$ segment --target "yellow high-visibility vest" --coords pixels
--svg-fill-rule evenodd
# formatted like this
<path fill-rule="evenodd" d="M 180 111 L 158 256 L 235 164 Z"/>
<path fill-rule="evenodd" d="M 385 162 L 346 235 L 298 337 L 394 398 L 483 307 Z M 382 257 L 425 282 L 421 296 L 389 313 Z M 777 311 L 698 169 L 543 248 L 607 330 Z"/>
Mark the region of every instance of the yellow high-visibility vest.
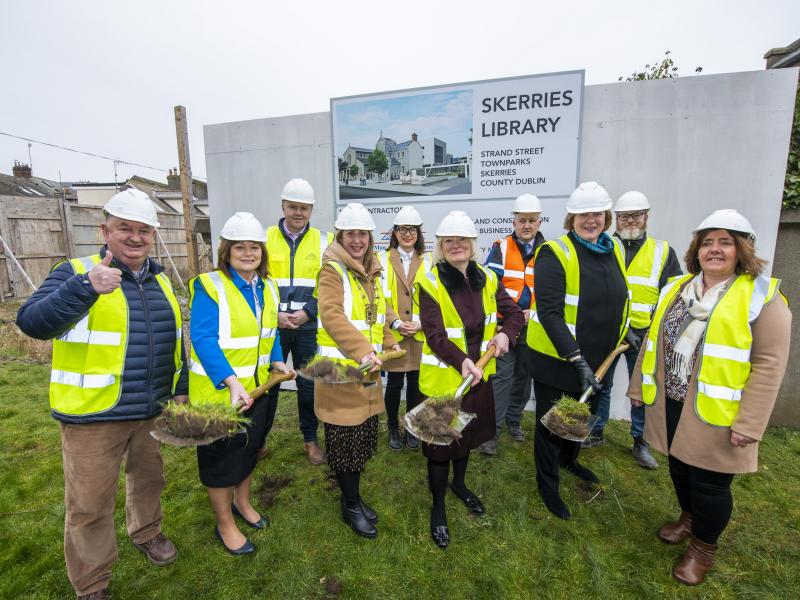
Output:
<path fill-rule="evenodd" d="M 275 225 L 267 228 L 267 270 L 271 277 L 280 288 L 292 286 L 309 288 L 309 298 L 316 284 L 317 275 L 322 263 L 322 256 L 325 250 L 334 240 L 334 235 L 309 226 L 292 256 L 290 248 L 279 226 Z M 283 312 L 301 310 L 306 303 L 298 300 L 279 304 L 279 310 Z"/>
<path fill-rule="evenodd" d="M 219 337 L 218 341 L 220 349 L 242 385 L 249 393 L 269 378 L 270 358 L 276 335 L 279 297 L 277 287 L 269 277 L 264 282 L 264 302 L 259 323 L 243 295 L 230 278 L 220 270 L 199 275 L 190 281 L 190 308 L 194 299 L 193 291 L 195 279 L 199 281 L 208 295 L 218 306 Z M 189 393 L 192 404 L 230 403 L 230 394 L 228 388 L 217 389 L 203 367 L 192 343 L 189 365 Z"/>
<path fill-rule="evenodd" d="M 118 403 L 121 391 L 125 357 L 129 332 L 129 308 L 121 287 L 107 294 L 101 294 L 85 316 L 57 339 L 53 340 L 52 364 L 49 394 L 51 407 L 55 412 L 73 416 L 90 416 L 109 411 Z M 174 354 L 175 372 L 172 388 L 173 394 L 182 368 L 181 351 L 181 317 L 180 308 L 168 278 L 163 272 L 154 276 L 173 311 L 176 327 L 176 338 Z M 85 257 L 68 260 L 76 274 L 86 273 L 96 264 L 102 261 L 100 253 Z"/>
<path fill-rule="evenodd" d="M 439 306 L 448 338 L 464 353 L 468 353 L 465 327 L 453 303 L 449 293 L 441 282 L 437 265 L 425 273 L 419 272 L 415 281 L 415 286 L 425 291 Z M 421 392 L 429 398 L 453 393 L 462 381 L 461 371 L 441 360 L 430 347 L 426 339 L 423 344 L 421 358 L 419 384 Z M 486 283 L 482 291 L 482 301 L 484 316 L 483 336 L 480 349 L 482 354 L 487 348 L 488 343 L 495 334 L 497 322 L 497 311 L 496 294 L 498 286 L 497 274 L 487 268 L 477 265 L 485 275 Z M 495 361 L 491 361 L 483 371 L 483 379 L 488 380 L 489 376 L 495 373 Z"/>
<path fill-rule="evenodd" d="M 390 260 L 390 254 L 391 250 L 388 249 L 378 254 L 383 269 L 381 277 L 381 283 L 384 296 L 388 302 L 390 302 L 395 314 L 399 315 L 397 277 Z M 413 286 L 413 294 L 411 302 L 411 316 L 410 320 L 415 323 L 419 323 L 419 310 L 418 291 L 416 286 Z M 430 271 L 432 264 L 432 257 L 430 252 L 421 255 L 422 261 L 415 275 L 415 281 L 421 271 L 423 273 Z M 424 340 L 424 333 L 420 330 L 414 335 L 414 339 L 420 342 Z M 398 332 L 392 329 L 392 334 L 399 343 L 405 338 Z"/>
<path fill-rule="evenodd" d="M 698 376 L 689 383 L 696 389 L 695 412 L 702 421 L 712 426 L 727 427 L 733 423 L 738 413 L 742 392 L 748 381 L 751 368 L 750 357 L 752 342 L 751 324 L 759 315 L 762 309 L 776 297 L 781 280 L 760 276 L 754 279 L 747 275 L 739 275 L 720 298 L 709 316 L 704 336 L 701 340 L 697 358 L 699 365 Z M 642 364 L 642 387 L 643 401 L 647 404 L 653 404 L 657 394 L 655 375 L 661 328 L 666 313 L 681 290 L 683 284 L 696 276 L 688 274 L 673 281 L 663 289 L 654 315 Z"/>
<path fill-rule="evenodd" d="M 669 247 L 667 241 L 657 240 L 648 237 L 642 245 L 626 270 L 627 278 L 632 292 L 631 313 L 631 327 L 638 329 L 647 328 L 650 324 L 652 314 L 658 301 L 660 291 L 659 286 L 661 275 L 669 254 Z M 624 257 L 624 248 L 620 239 L 615 237 L 612 238 L 621 249 Z"/>
<path fill-rule="evenodd" d="M 374 301 L 377 309 L 376 322 L 370 326 L 366 319 L 367 315 L 365 298 L 368 294 L 354 274 L 341 263 L 334 260 L 324 262 L 335 270 L 341 278 L 343 289 L 343 306 L 345 315 L 353 326 L 362 333 L 377 354 L 383 350 L 383 335 L 386 316 L 386 304 L 381 285 L 376 281 L 374 287 Z M 325 328 L 321 314 L 318 319 L 317 340 L 317 355 L 348 365 L 358 366 L 359 362 L 345 355 Z M 318 298 L 318 283 L 313 295 Z"/>
<path fill-rule="evenodd" d="M 564 269 L 566 285 L 564 304 L 564 316 L 567 327 L 574 338 L 575 337 L 580 293 L 580 266 L 575 247 L 567 234 L 558 238 L 545 242 L 536 249 L 535 261 L 541 249 L 546 246 L 550 248 Z M 527 334 L 527 343 L 530 348 L 544 354 L 560 360 L 565 360 L 558 353 L 539 320 L 536 308 L 536 299 L 534 296 L 531 306 L 530 319 Z M 626 283 L 627 293 L 627 299 L 621 317 L 619 334 L 616 346 L 622 341 L 628 329 L 630 321 L 631 288 L 625 276 L 625 266 L 624 255 L 619 245 L 613 243 L 613 252 Z"/>

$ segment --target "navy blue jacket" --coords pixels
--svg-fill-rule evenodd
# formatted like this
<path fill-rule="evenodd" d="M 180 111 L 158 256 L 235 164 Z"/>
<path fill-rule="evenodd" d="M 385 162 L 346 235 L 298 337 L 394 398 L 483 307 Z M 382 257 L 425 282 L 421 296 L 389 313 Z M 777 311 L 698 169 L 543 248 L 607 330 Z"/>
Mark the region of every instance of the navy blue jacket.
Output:
<path fill-rule="evenodd" d="M 298 310 L 282 305 L 289 305 L 293 302 L 305 302 L 303 309 L 310 320 L 298 327 L 296 331 L 306 331 L 313 330 L 316 335 L 317 325 L 318 301 L 313 295 L 314 287 L 302 286 L 284 286 L 279 286 L 280 301 L 281 305 L 280 312 L 294 313 Z M 281 218 L 277 226 L 290 250 L 290 268 L 292 275 L 294 272 L 295 252 L 304 237 L 310 229 L 310 224 L 294 241 L 287 235 L 284 225 L 285 218 Z M 321 237 L 328 234 L 324 231 L 320 231 Z"/>
<path fill-rule="evenodd" d="M 176 325 L 172 309 L 154 275 L 163 271 L 163 267 L 150 258 L 149 269 L 140 286 L 129 269 L 114 259 L 110 265 L 123 271 L 121 287 L 129 307 L 129 324 L 128 341 L 125 358 L 120 401 L 109 411 L 88 417 L 75 417 L 52 411 L 53 418 L 68 423 L 76 423 L 148 419 L 160 413 L 162 403 L 171 399 L 174 371 L 174 346 L 176 339 Z M 63 334 L 83 317 L 99 296 L 92 287 L 87 274 L 77 275 L 68 261 L 53 269 L 41 286 L 18 311 L 17 324 L 24 333 L 38 339 L 53 339 Z M 181 345 L 184 366 L 174 395 L 188 395 L 188 373 L 183 345 Z M 105 246 L 99 253 L 105 256 Z"/>

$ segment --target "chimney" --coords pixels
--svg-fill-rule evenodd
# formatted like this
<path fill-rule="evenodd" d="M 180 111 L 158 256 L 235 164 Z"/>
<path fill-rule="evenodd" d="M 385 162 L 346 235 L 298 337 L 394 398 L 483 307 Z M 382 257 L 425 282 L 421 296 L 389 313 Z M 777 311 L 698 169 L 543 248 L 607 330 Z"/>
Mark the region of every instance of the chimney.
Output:
<path fill-rule="evenodd" d="M 12 170 L 13 176 L 26 179 L 30 179 L 32 176 L 32 169 L 28 164 L 22 163 L 18 161 L 14 161 L 14 165 Z"/>
<path fill-rule="evenodd" d="M 167 178 L 168 189 L 175 191 L 180 191 L 180 177 L 177 168 L 173 169 L 170 169 Z"/>
<path fill-rule="evenodd" d="M 411 140 L 416 142 L 417 140 L 417 135 L 416 133 L 412 133 L 411 138 Z"/>

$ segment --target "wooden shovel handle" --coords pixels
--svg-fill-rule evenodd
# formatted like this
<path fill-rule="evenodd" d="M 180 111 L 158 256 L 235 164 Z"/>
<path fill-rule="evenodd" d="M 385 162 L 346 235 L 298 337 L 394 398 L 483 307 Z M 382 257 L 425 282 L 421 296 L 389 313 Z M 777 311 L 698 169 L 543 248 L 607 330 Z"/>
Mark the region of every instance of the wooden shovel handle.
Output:
<path fill-rule="evenodd" d="M 475 364 L 476 367 L 480 369 L 484 369 L 492 358 L 494 358 L 495 347 L 496 346 L 492 343 L 488 345 L 486 350 Z"/>
<path fill-rule="evenodd" d="M 376 355 L 376 358 L 384 362 L 404 357 L 408 351 L 400 349 L 402 350 L 391 350 L 380 353 Z M 375 365 L 375 361 L 369 361 L 358 367 L 360 370 L 365 373 L 371 370 Z"/>
<path fill-rule="evenodd" d="M 286 373 L 279 372 L 272 374 L 265 383 L 253 390 L 250 394 L 251 399 L 256 400 L 274 386 L 288 380 L 294 379 L 296 377 L 296 373 L 293 369 Z"/>
<path fill-rule="evenodd" d="M 604 360 L 596 370 L 595 375 L 598 380 L 602 380 L 606 374 L 612 363 L 618 355 L 629 349 L 629 345 L 623 343 L 612 351 Z"/>

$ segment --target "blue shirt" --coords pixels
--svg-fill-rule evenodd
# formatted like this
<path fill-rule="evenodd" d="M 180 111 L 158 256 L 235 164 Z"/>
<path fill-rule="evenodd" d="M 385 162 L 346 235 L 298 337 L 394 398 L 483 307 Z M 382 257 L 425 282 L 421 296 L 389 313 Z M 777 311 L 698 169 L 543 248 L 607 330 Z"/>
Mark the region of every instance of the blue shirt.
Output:
<path fill-rule="evenodd" d="M 224 379 L 235 374 L 219 346 L 219 322 L 218 305 L 208 294 L 200 281 L 195 279 L 192 299 L 190 328 L 192 345 L 205 371 L 217 389 L 225 389 Z M 230 268 L 234 284 L 243 295 L 254 315 L 256 315 L 256 307 L 251 285 Z M 276 328 L 276 335 L 269 362 L 284 361 L 279 334 Z M 258 278 L 256 288 L 260 306 L 264 306 L 264 281 Z"/>

